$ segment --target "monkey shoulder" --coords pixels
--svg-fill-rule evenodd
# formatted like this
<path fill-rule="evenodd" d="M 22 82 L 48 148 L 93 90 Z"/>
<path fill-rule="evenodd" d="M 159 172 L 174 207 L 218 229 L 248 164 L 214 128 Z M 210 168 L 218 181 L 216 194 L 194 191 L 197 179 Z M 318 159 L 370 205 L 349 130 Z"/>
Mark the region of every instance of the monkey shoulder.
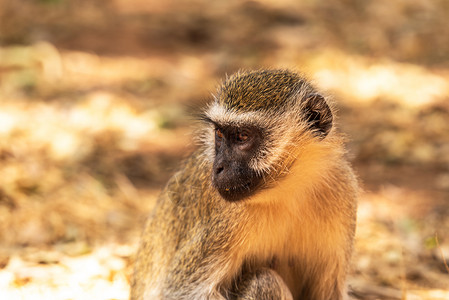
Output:
<path fill-rule="evenodd" d="M 226 221 L 219 217 L 225 212 L 233 209 L 227 205 L 212 186 L 210 182 L 211 174 L 211 163 L 204 155 L 200 148 L 190 155 L 181 165 L 180 169 L 170 178 L 165 187 L 159 196 L 156 204 L 149 217 L 147 225 L 148 230 L 156 231 L 153 234 L 161 234 L 167 236 L 177 235 L 176 239 L 180 242 L 195 239 L 195 235 L 202 239 L 208 239 L 213 236 L 209 232 L 217 228 L 224 229 Z M 160 226 L 167 227 L 165 230 Z"/>

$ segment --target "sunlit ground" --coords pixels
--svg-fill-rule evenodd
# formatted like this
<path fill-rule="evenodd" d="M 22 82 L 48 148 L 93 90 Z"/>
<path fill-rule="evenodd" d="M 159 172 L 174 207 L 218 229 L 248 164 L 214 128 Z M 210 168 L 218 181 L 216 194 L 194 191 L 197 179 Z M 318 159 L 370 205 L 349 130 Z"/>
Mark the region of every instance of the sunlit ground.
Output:
<path fill-rule="evenodd" d="M 33 42 L 26 46 L 2 46 L 0 50 L 0 299 L 127 299 L 133 258 L 143 223 L 161 188 L 183 159 L 195 146 L 193 112 L 208 99 L 225 73 L 243 67 L 265 66 L 288 67 L 303 71 L 336 102 L 339 110 L 338 125 L 348 137 L 348 155 L 361 179 L 364 190 L 359 206 L 357 235 L 354 258 L 349 282 L 354 299 L 449 299 L 449 217 L 449 68 L 400 61 L 384 56 L 365 56 L 331 45 L 312 47 L 317 38 L 297 39 L 297 28 L 307 37 L 311 33 L 295 23 L 292 27 L 273 27 L 268 34 L 278 45 L 272 48 L 265 40 L 257 41 L 271 50 L 269 55 L 258 54 L 245 56 L 239 60 L 220 50 L 192 52 L 188 50 L 168 53 L 161 51 L 151 55 L 100 54 L 70 46 L 58 47 L 48 42 Z M 392 51 L 392 57 L 402 54 L 417 55 L 426 49 L 415 35 Z M 144 8 L 150 11 L 165 11 L 165 5 L 148 8 L 143 1 L 133 1 L 137 6 L 132 8 L 119 0 L 117 6 L 128 14 Z M 401 10 L 379 10 L 374 14 L 401 15 Z M 381 44 L 382 38 L 374 32 L 371 46 Z M 208 12 L 219 19 L 224 13 Z M 102 16 L 85 15 L 91 21 Z M 239 42 L 233 35 L 227 42 Z M 232 60 L 232 67 L 220 65 Z M 286 0 L 278 6 L 291 4 Z M 268 6 L 279 7 L 270 1 Z"/>
<path fill-rule="evenodd" d="M 24 299 L 33 294 L 33 299 L 127 299 L 129 287 L 130 261 L 135 248 L 142 219 L 157 194 L 157 189 L 133 185 L 126 174 L 129 170 L 107 165 L 121 163 L 120 158 L 147 151 L 150 157 L 153 147 L 173 147 L 180 153 L 192 146 L 188 132 L 184 127 L 188 120 L 177 121 L 181 112 L 164 114 L 163 103 L 135 103 L 122 91 L 118 92 L 109 87 L 135 79 L 140 85 L 150 77 L 164 77 L 163 69 L 187 69 L 180 75 L 186 83 L 172 80 L 159 93 L 170 90 L 173 98 L 194 94 L 197 89 L 206 95 L 213 83 L 203 87 L 204 82 L 216 82 L 208 74 L 191 70 L 207 63 L 186 58 L 170 64 L 153 60 L 122 58 L 104 58 L 81 52 L 59 51 L 50 45 L 41 43 L 30 47 L 2 48 L 3 67 L 14 66 L 17 70 L 4 73 L 1 87 L 3 97 L 0 114 L 1 174 L 0 180 L 2 201 L 7 204 L 1 206 L 1 236 L 5 246 L 1 257 L 4 268 L 0 271 L 0 288 L 3 299 Z M 379 191 L 366 190 L 360 203 L 358 233 L 352 285 L 364 289 L 373 284 L 374 290 L 387 296 L 401 298 L 402 293 L 410 295 L 410 299 L 448 299 L 449 291 L 444 290 L 449 276 L 436 267 L 438 260 L 442 265 L 444 256 L 449 257 L 449 246 L 444 228 L 449 228 L 448 220 L 437 228 L 414 222 L 410 214 L 417 214 L 413 206 L 426 201 L 425 195 L 414 194 L 406 188 L 387 184 Z M 395 122 L 405 122 L 423 107 L 439 102 L 448 94 L 449 77 L 442 72 L 432 72 L 416 66 L 385 61 L 373 61 L 328 51 L 321 53 L 312 53 L 302 63 L 319 86 L 344 99 L 346 106 L 364 106 L 383 97 L 405 108 L 407 115 L 398 115 L 393 118 Z M 110 241 L 96 248 L 78 241 L 79 235 L 92 242 L 97 234 L 104 237 L 115 230 Z M 426 162 L 436 155 L 434 147 L 428 147 L 415 153 L 414 160 Z M 74 90 L 53 99 L 28 99 L 28 93 L 36 93 L 38 97 L 61 89 Z M 406 278 L 407 269 L 411 269 L 428 284 L 437 288 L 429 288 Z M 423 251 L 435 258 L 434 267 L 420 263 L 419 258 Z M 447 119 L 436 119 L 429 130 L 447 130 Z M 95 174 L 95 167 L 113 169 L 113 174 Z M 24 91 L 23 80 L 29 80 L 37 91 Z M 437 247 L 434 236 L 438 231 L 444 243 Z M 448 188 L 447 173 L 440 179 L 442 188 Z M 418 131 L 409 143 L 413 145 L 422 138 Z M 18 53 L 24 56 L 18 62 L 12 57 Z M 121 231 L 128 236 L 117 243 Z M 83 85 L 84 91 L 76 90 L 77 85 Z M 447 153 L 441 160 L 449 162 Z"/>

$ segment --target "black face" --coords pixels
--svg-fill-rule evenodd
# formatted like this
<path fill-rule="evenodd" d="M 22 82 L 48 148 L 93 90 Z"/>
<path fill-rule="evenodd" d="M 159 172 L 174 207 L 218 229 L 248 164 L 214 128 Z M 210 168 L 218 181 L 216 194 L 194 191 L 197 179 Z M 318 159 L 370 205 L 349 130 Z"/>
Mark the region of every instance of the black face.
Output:
<path fill-rule="evenodd" d="M 258 129 L 249 127 L 238 128 L 234 127 L 220 127 L 216 126 L 215 133 L 215 158 L 213 166 L 212 180 L 214 186 L 218 191 L 222 197 L 229 201 L 239 201 L 253 194 L 257 189 L 260 184 L 262 178 L 255 173 L 248 165 L 251 159 L 259 149 L 261 141 L 261 133 Z"/>

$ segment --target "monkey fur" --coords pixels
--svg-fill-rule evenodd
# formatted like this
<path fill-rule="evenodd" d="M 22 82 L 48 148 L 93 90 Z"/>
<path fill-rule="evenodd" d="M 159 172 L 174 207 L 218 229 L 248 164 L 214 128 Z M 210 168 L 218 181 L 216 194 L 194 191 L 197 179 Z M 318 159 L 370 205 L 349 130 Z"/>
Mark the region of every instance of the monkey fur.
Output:
<path fill-rule="evenodd" d="M 345 156 L 343 138 L 338 134 L 334 124 L 334 110 L 325 98 L 302 76 L 287 70 L 258 70 L 238 72 L 226 79 L 201 117 L 203 123 L 200 134 L 201 146 L 185 161 L 183 166 L 170 180 L 161 194 L 146 224 L 137 255 L 131 289 L 131 300 L 168 299 L 252 299 L 271 300 L 280 299 L 335 300 L 346 299 L 346 276 L 351 255 L 355 230 L 358 183 Z"/>

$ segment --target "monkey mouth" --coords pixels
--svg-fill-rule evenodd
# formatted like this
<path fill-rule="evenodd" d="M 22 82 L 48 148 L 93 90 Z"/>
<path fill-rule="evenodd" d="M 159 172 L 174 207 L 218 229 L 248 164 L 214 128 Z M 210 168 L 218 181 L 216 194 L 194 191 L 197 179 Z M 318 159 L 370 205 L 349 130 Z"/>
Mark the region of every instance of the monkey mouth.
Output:
<path fill-rule="evenodd" d="M 249 190 L 251 186 L 251 182 L 247 182 L 247 183 L 240 185 L 237 186 L 224 188 L 225 192 L 230 192 L 236 190 L 238 191 L 243 190 L 247 190 L 245 189 Z"/>
<path fill-rule="evenodd" d="M 224 174 L 213 174 L 212 179 L 212 185 L 222 197 L 225 201 L 234 202 L 243 200 L 251 196 L 258 190 L 262 183 L 262 177 L 254 173 L 247 173 L 241 172 L 237 175 L 231 173 L 227 176 L 221 176 Z"/>
<path fill-rule="evenodd" d="M 233 202 L 239 201 L 243 199 L 248 197 L 253 194 L 255 190 L 255 185 L 251 182 L 249 181 L 242 184 L 234 186 L 217 187 L 217 189 L 219 193 L 225 200 Z"/>

